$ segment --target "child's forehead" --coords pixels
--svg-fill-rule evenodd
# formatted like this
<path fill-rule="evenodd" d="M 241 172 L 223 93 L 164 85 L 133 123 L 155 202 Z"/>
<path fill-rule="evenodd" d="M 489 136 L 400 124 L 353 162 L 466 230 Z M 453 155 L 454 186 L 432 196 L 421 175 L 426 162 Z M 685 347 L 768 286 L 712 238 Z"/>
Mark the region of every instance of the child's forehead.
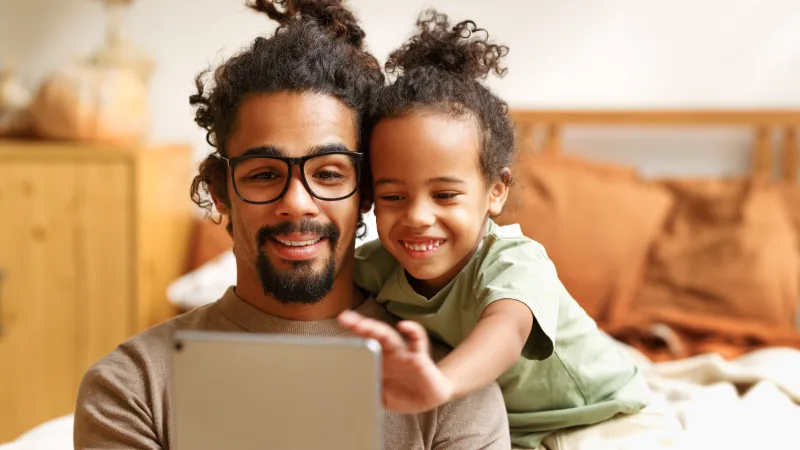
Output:
<path fill-rule="evenodd" d="M 376 186 L 387 185 L 435 185 L 464 183 L 481 180 L 480 161 L 480 142 L 470 124 L 445 116 L 411 116 L 404 118 L 394 118 L 383 123 L 376 128 L 371 147 L 371 167 Z"/>
<path fill-rule="evenodd" d="M 410 158 L 423 158 L 420 163 L 428 163 L 432 158 L 447 159 L 464 159 L 477 155 L 481 148 L 481 133 L 474 121 L 467 117 L 441 113 L 421 113 L 384 119 L 380 121 L 374 130 L 371 142 L 371 150 L 375 156 L 374 160 L 403 157 Z"/>

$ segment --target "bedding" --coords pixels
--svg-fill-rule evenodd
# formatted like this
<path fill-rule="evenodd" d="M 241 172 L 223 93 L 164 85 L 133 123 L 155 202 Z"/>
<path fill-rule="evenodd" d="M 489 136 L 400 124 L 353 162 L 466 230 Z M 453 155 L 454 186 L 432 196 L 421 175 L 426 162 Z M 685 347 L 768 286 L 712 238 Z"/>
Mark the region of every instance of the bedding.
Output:
<path fill-rule="evenodd" d="M 519 223 L 526 235 L 544 245 L 567 289 L 601 328 L 619 340 L 632 344 L 655 360 L 676 359 L 714 351 L 731 358 L 759 348 L 785 346 L 800 349 L 800 334 L 795 327 L 800 291 L 800 202 L 800 193 L 789 186 L 759 176 L 730 179 L 701 178 L 652 180 L 639 177 L 633 167 L 600 162 L 564 154 L 542 155 L 522 151 L 512 169 L 515 180 L 505 209 L 495 222 L 502 225 Z M 666 339 L 654 329 L 665 329 L 675 339 Z"/>
<path fill-rule="evenodd" d="M 742 330 L 770 330 L 777 333 L 793 331 L 798 289 L 800 262 L 795 232 L 777 186 L 767 180 L 713 179 L 669 180 L 661 183 L 673 193 L 674 205 L 662 231 L 652 244 L 643 283 L 633 305 L 618 305 L 619 313 L 611 317 L 612 322 L 661 322 L 673 325 L 702 327 L 707 331 L 730 335 Z"/>
<path fill-rule="evenodd" d="M 761 349 L 727 361 L 715 352 L 673 361 L 654 363 L 630 346 L 619 344 L 636 360 L 655 395 L 656 401 L 664 402 L 685 428 L 687 448 L 693 449 L 720 448 L 743 449 L 768 448 L 772 450 L 784 450 L 797 449 L 800 438 L 800 350 L 780 347 Z"/>

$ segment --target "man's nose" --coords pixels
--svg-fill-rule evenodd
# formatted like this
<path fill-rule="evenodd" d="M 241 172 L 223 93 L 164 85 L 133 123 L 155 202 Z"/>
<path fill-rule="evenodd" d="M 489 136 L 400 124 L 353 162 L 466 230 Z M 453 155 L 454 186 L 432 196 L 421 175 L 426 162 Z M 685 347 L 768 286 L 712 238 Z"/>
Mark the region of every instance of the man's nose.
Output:
<path fill-rule="evenodd" d="M 319 209 L 314 197 L 308 191 L 302 181 L 301 176 L 300 168 L 295 166 L 292 169 L 289 185 L 285 194 L 277 203 L 276 213 L 281 216 L 289 218 L 297 218 L 311 216 L 315 216 L 319 213 Z"/>

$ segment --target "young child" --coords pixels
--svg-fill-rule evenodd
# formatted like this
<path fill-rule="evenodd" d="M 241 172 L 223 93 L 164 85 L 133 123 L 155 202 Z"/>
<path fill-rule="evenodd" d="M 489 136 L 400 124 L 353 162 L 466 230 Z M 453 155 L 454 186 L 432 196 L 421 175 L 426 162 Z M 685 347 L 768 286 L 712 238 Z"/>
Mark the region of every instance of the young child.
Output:
<path fill-rule="evenodd" d="M 356 283 L 401 318 L 421 324 L 431 335 L 456 348 L 436 365 L 426 353 L 424 330 L 407 321 L 397 325 L 410 341 L 410 348 L 380 330 L 380 325 L 346 311 L 339 322 L 357 335 L 379 339 L 384 348 L 384 390 L 386 407 L 410 414 L 429 409 L 497 380 L 505 398 L 513 444 L 535 449 L 547 435 L 565 428 L 602 423 L 618 415 L 639 413 L 649 402 L 649 391 L 639 372 L 569 294 L 559 280 L 555 268 L 541 245 L 523 236 L 518 226 L 500 227 L 490 219 L 501 212 L 511 182 L 509 167 L 513 157 L 513 132 L 506 105 L 478 81 L 492 71 L 501 76 L 505 71 L 499 64 L 508 48 L 489 43 L 485 32 L 469 20 L 451 27 L 445 15 L 429 12 L 418 19 L 418 33 L 389 57 L 386 72 L 402 74 L 376 95 L 368 128 L 371 132 L 368 155 L 379 241 L 369 242 L 356 250 Z M 628 431 L 651 426 L 631 425 Z"/>

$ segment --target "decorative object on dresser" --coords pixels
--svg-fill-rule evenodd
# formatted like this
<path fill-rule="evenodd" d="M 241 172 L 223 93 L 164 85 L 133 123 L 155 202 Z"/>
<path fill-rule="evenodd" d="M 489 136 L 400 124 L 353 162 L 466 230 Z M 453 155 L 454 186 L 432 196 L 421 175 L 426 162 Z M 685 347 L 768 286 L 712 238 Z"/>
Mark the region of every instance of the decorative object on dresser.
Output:
<path fill-rule="evenodd" d="M 0 413 L 0 442 L 8 441 L 41 422 L 72 412 L 81 377 L 89 366 L 133 334 L 172 316 L 176 311 L 166 299 L 166 286 L 185 272 L 194 210 L 187 191 L 192 177 L 192 159 L 190 146 L 145 146 L 129 147 L 0 139 L 0 209 L 6 213 L 0 224 L 0 270 L 4 274 L 0 287 Z"/>
<path fill-rule="evenodd" d="M 133 70 L 144 84 L 148 83 L 155 65 L 154 59 L 135 47 L 123 34 L 122 30 L 125 15 L 134 0 L 101 0 L 105 7 L 107 19 L 105 40 L 101 49 L 89 57 L 89 62 L 98 66 L 115 67 L 125 67 Z"/>
<path fill-rule="evenodd" d="M 122 25 L 124 14 L 133 0 L 103 0 L 107 15 L 106 34 L 103 44 L 90 55 L 69 63 L 47 76 L 36 93 L 30 107 L 33 128 L 37 136 L 47 139 L 57 139 L 87 142 L 114 142 L 135 143 L 146 139 L 149 123 L 148 96 L 148 83 L 154 67 L 154 60 L 137 49 L 122 36 Z"/>

